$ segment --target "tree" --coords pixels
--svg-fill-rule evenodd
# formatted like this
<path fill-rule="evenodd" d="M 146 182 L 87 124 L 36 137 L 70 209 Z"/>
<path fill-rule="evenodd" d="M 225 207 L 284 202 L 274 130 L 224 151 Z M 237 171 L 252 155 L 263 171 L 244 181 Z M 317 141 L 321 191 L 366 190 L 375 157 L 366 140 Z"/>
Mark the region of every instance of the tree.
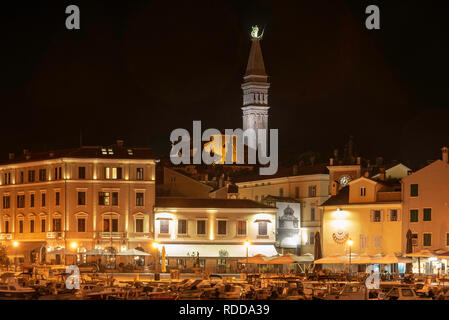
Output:
<path fill-rule="evenodd" d="M 9 260 L 7 256 L 7 250 L 6 246 L 2 245 L 0 245 L 0 265 L 7 265 L 9 264 Z"/>

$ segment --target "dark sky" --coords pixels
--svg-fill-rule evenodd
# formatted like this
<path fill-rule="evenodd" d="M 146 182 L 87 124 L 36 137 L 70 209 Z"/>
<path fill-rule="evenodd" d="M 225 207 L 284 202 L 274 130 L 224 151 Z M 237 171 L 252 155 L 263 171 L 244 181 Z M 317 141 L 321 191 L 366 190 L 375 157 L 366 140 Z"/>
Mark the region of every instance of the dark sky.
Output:
<path fill-rule="evenodd" d="M 25 148 L 38 151 L 79 145 L 79 133 L 82 128 L 84 145 L 108 145 L 119 139 L 132 146 L 151 146 L 157 152 L 168 151 L 170 130 L 181 127 L 191 130 L 192 120 L 201 120 L 204 128 L 241 128 L 241 83 L 250 47 L 249 26 L 256 24 L 266 27 L 262 47 L 266 68 L 271 80 L 269 127 L 279 129 L 281 162 L 310 150 L 318 152 L 326 160 L 336 147 L 342 147 L 349 135 L 353 135 L 360 154 L 372 159 L 379 155 L 389 159 L 422 161 L 439 157 L 441 145 L 449 145 L 448 60 L 449 55 L 447 11 L 443 1 L 346 1 L 330 0 L 302 1 L 196 0 L 192 1 L 56 1 L 22 2 L 21 7 L 2 7 L 0 65 L 1 69 L 0 104 L 2 109 L 0 157 L 5 158 L 8 152 L 20 152 Z M 376 3 L 381 9 L 381 30 L 371 32 L 365 28 L 365 6 Z M 70 4 L 78 4 L 81 11 L 81 31 L 65 30 L 65 7 Z"/>

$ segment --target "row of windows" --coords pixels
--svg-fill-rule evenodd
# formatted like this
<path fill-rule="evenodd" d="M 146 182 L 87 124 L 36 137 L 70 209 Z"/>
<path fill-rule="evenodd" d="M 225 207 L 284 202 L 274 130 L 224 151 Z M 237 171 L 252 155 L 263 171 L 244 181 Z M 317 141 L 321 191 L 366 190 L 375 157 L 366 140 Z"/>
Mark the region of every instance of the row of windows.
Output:
<path fill-rule="evenodd" d="M 103 232 L 118 232 L 119 226 L 117 218 L 104 218 L 103 221 Z M 62 232 L 62 227 L 61 218 L 53 218 L 52 221 L 52 232 Z M 136 218 L 135 221 L 135 232 L 140 233 L 144 232 L 144 218 Z M 77 218 L 77 232 L 86 232 L 86 218 Z M 46 227 L 46 219 L 40 219 L 40 232 L 47 232 Z M 29 221 L 29 232 L 32 233 L 36 232 L 35 229 L 35 220 L 33 219 Z M 24 221 L 19 219 L 18 224 L 18 233 L 24 233 Z M 8 219 L 4 223 L 4 231 L 2 232 L 9 233 L 10 231 L 10 223 Z"/>
<path fill-rule="evenodd" d="M 104 206 L 118 206 L 119 201 L 119 197 L 118 192 L 99 192 L 98 200 L 98 204 Z M 86 205 L 86 192 L 82 191 L 77 191 L 77 205 Z M 136 192 L 136 198 L 135 200 L 136 206 L 144 206 L 144 193 L 140 192 Z M 25 208 L 25 194 L 17 195 L 17 208 Z M 3 195 L 3 209 L 10 209 L 10 195 Z M 46 193 L 41 193 L 41 207 L 46 207 Z M 55 194 L 55 205 L 58 206 L 60 205 L 60 193 L 58 190 Z M 35 207 L 35 194 L 30 194 L 30 208 Z"/>
<path fill-rule="evenodd" d="M 228 228 L 228 221 L 224 220 L 217 220 L 217 235 L 226 235 Z M 196 220 L 196 235 L 206 235 L 206 220 Z M 243 220 L 237 222 L 237 236 L 243 236 L 247 235 L 247 222 Z M 187 220 L 181 218 L 178 222 L 178 228 L 177 233 L 181 235 L 187 235 Z M 159 234 L 169 234 L 169 220 L 159 220 Z M 268 224 L 265 220 L 258 223 L 258 235 L 264 236 L 268 235 Z"/>
<path fill-rule="evenodd" d="M 317 186 L 315 185 L 313 185 L 308 187 L 308 197 L 316 197 L 317 195 Z M 295 198 L 300 198 L 300 189 L 299 187 L 295 187 Z M 284 188 L 280 187 L 282 188 L 279 188 L 279 196 L 282 197 L 284 196 Z M 255 197 L 255 201 L 258 201 L 259 197 L 257 194 Z M 260 199 L 263 200 L 264 196 L 262 194 Z M 256 185 L 257 187 L 257 184 Z"/>
<path fill-rule="evenodd" d="M 422 221 L 432 221 L 432 212 L 431 208 L 424 208 L 423 211 L 422 217 Z M 419 210 L 417 209 L 411 209 L 410 212 L 410 222 L 418 222 L 419 220 Z"/>
<path fill-rule="evenodd" d="M 370 222 L 383 222 L 385 219 L 384 214 L 384 210 L 371 210 L 370 215 Z M 398 209 L 389 209 L 388 208 L 387 213 L 386 221 L 393 222 L 400 221 L 400 210 Z"/>
<path fill-rule="evenodd" d="M 104 167 L 104 175 L 105 179 L 122 179 L 122 167 Z M 48 181 L 47 173 L 47 169 L 38 169 L 38 182 Z M 54 180 L 62 180 L 62 167 L 54 167 Z M 78 169 L 78 179 L 86 179 L 86 167 L 81 165 Z M 36 182 L 35 178 L 36 170 L 28 170 L 28 183 Z M 144 180 L 144 173 L 143 168 L 136 168 L 136 180 Z M 8 173 L 4 173 L 4 177 L 3 184 L 7 185 L 11 184 L 11 172 L 6 172 Z M 19 171 L 19 179 L 18 183 L 21 184 L 25 183 L 24 176 L 24 171 Z"/>

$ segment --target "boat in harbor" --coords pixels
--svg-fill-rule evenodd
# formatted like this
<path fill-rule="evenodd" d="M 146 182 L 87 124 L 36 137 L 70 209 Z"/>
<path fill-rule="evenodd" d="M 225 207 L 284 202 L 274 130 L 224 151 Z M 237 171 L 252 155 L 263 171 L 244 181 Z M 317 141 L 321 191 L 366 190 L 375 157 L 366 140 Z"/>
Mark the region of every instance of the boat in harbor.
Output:
<path fill-rule="evenodd" d="M 30 300 L 37 297 L 36 291 L 34 288 L 23 286 L 19 283 L 18 279 L 13 277 L 9 277 L 6 281 L 0 284 L 0 300 Z"/>

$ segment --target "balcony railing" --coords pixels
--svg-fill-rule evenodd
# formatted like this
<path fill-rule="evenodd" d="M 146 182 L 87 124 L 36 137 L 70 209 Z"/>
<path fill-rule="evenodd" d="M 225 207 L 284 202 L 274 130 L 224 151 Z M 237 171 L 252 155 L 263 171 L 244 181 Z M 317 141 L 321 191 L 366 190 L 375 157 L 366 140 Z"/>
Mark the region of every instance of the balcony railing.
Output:
<path fill-rule="evenodd" d="M 59 232 L 47 232 L 46 234 L 46 238 L 49 239 L 62 239 L 64 235 L 62 231 L 57 231 Z"/>
<path fill-rule="evenodd" d="M 12 233 L 0 233 L 0 239 L 3 240 L 11 240 L 12 238 Z"/>
<path fill-rule="evenodd" d="M 121 239 L 126 238 L 126 232 L 98 232 L 98 234 L 99 238 L 110 239 L 110 238 L 115 239 Z"/>

